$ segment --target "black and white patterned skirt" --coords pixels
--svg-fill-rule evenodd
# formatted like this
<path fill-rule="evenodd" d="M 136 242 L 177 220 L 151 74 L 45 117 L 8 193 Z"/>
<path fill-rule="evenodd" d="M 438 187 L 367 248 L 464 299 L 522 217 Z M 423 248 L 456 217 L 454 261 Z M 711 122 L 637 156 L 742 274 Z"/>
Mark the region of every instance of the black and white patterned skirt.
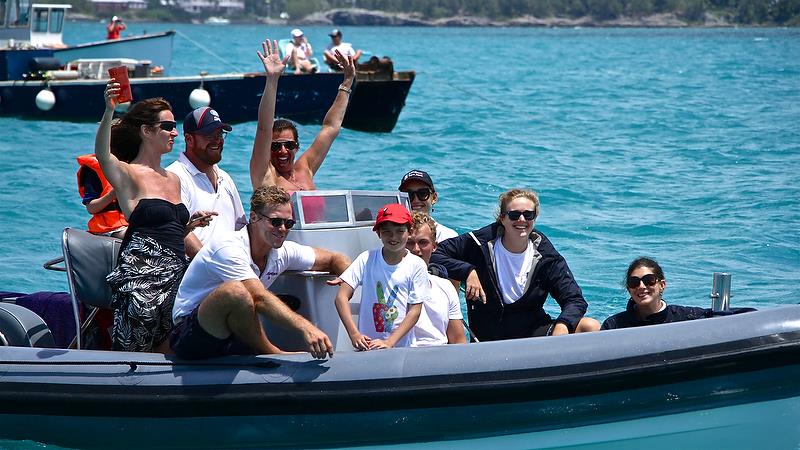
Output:
<path fill-rule="evenodd" d="M 112 334 L 112 350 L 123 351 L 150 352 L 169 337 L 172 326 L 171 314 L 178 287 L 188 264 L 185 257 L 162 245 L 154 239 L 135 231 L 128 244 L 121 252 L 118 265 L 106 278 L 111 288 L 111 306 L 114 310 L 114 322 Z"/>

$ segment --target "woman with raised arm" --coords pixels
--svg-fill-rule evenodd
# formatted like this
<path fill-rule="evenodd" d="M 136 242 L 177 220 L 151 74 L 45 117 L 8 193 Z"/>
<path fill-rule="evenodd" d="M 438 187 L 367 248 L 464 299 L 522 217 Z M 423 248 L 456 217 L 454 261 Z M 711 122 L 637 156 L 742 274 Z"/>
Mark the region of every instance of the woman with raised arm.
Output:
<path fill-rule="evenodd" d="M 175 120 L 169 103 L 159 98 L 148 99 L 135 103 L 117 124 L 111 124 L 121 85 L 111 78 L 104 92 L 106 108 L 96 134 L 95 153 L 105 175 L 114 188 L 121 208 L 130 223 L 123 240 L 118 265 L 107 278 L 112 294 L 112 306 L 115 310 L 111 349 L 129 351 L 156 351 L 169 349 L 165 342 L 172 326 L 171 312 L 177 288 L 187 265 L 184 249 L 184 237 L 187 230 L 201 224 L 202 219 L 190 222 L 189 212 L 181 202 L 179 178 L 161 167 L 161 157 L 172 150 L 177 132 Z"/>
<path fill-rule="evenodd" d="M 251 180 L 254 190 L 262 185 L 278 185 L 290 193 L 300 190 L 316 190 L 313 177 L 321 166 L 333 142 L 338 135 L 343 121 L 355 77 L 355 66 L 352 57 L 346 57 L 336 51 L 336 57 L 343 70 L 345 80 L 339 85 L 337 95 L 325 117 L 320 131 L 309 148 L 295 161 L 299 146 L 297 129 L 291 121 L 283 119 L 273 121 L 278 80 L 285 67 L 286 60 L 281 61 L 278 55 L 277 43 L 266 41 L 263 46 L 264 54 L 259 53 L 267 75 L 265 89 L 259 107 L 257 131 L 250 163 Z"/>

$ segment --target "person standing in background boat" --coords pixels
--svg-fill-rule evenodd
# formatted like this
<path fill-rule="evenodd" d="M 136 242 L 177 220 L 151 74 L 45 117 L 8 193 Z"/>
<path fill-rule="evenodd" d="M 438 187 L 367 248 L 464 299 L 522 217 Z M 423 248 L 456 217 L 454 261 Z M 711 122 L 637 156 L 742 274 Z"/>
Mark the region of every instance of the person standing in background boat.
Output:
<path fill-rule="evenodd" d="M 184 235 L 198 224 L 197 217 L 192 217 L 181 202 L 179 178 L 161 167 L 161 157 L 172 150 L 177 132 L 175 119 L 169 103 L 159 97 L 136 102 L 112 129 L 111 124 L 121 86 L 112 78 L 104 90 L 105 110 L 96 134 L 95 153 L 104 174 L 113 187 L 122 211 L 129 221 L 129 227 L 122 242 L 117 267 L 106 277 L 111 290 L 111 306 L 115 310 L 111 349 L 127 351 L 167 351 L 166 340 L 171 329 L 171 311 L 178 285 L 187 265 L 184 249 Z"/>
<path fill-rule="evenodd" d="M 221 160 L 226 134 L 233 129 L 230 125 L 222 121 L 218 113 L 209 107 L 200 107 L 189 113 L 184 119 L 183 128 L 186 150 L 180 154 L 179 159 L 168 166 L 167 170 L 177 175 L 181 184 L 181 199 L 191 213 L 201 213 L 204 220 L 203 227 L 187 234 L 185 241 L 186 256 L 192 258 L 211 237 L 221 231 L 239 230 L 247 224 L 247 220 L 238 190 L 231 176 L 217 165 Z"/>
<path fill-rule="evenodd" d="M 424 302 L 420 317 L 413 330 L 415 337 L 414 347 L 432 346 L 437 345 L 466 343 L 466 337 L 462 323 L 463 317 L 457 291 L 448 279 L 429 274 L 431 293 L 430 301 Z M 429 264 L 431 255 L 437 249 L 436 236 L 437 223 L 428 215 L 420 212 L 413 212 L 411 232 L 406 244 L 406 249 L 423 260 L 427 266 Z"/>
<path fill-rule="evenodd" d="M 294 223 L 290 198 L 286 191 L 276 186 L 266 186 L 257 188 L 251 197 L 250 224 L 238 231 L 232 230 L 215 235 L 200 251 L 192 261 L 180 286 L 172 313 L 175 327 L 170 338 L 171 347 L 179 357 L 193 359 L 206 358 L 231 354 L 259 354 L 284 353 L 281 349 L 270 342 L 259 319 L 259 314 L 285 327 L 300 332 L 309 351 L 318 359 L 333 354 L 332 344 L 326 335 L 267 290 L 279 275 L 286 270 L 305 270 L 326 271 L 339 276 L 351 262 L 345 255 L 286 241 L 288 234 Z"/>
<path fill-rule="evenodd" d="M 355 50 L 351 44 L 342 42 L 342 32 L 338 29 L 334 29 L 328 34 L 331 39 L 331 43 L 326 48 L 323 55 L 325 63 L 334 71 L 342 71 L 343 69 L 340 65 L 335 53 L 337 50 L 346 57 L 351 57 L 356 65 L 362 54 L 362 50 Z"/>
<path fill-rule="evenodd" d="M 126 26 L 122 20 L 118 16 L 114 15 L 109 23 L 106 28 L 107 30 L 107 39 L 112 40 L 119 39 L 121 32 L 125 30 Z"/>
<path fill-rule="evenodd" d="M 449 277 L 466 282 L 466 298 L 473 301 L 468 311 L 470 326 L 477 338 L 483 341 L 563 334 L 598 330 L 600 326 L 598 321 L 584 316 L 588 305 L 566 262 L 542 232 L 533 229 L 540 210 L 539 198 L 535 192 L 522 189 L 512 189 L 500 195 L 496 222 L 483 228 L 441 242 L 431 258 L 431 263 L 444 265 Z M 542 307 L 549 294 L 561 305 L 561 314 L 554 320 Z"/>
<path fill-rule="evenodd" d="M 339 284 L 339 289 L 335 301 L 337 312 L 351 340 L 353 347 L 358 350 L 370 350 L 397 347 L 411 347 L 415 341 L 413 330 L 421 314 L 423 303 L 430 301 L 430 283 L 425 262 L 407 250 L 406 246 L 412 223 L 411 214 L 402 204 L 386 204 L 379 211 L 373 228 L 382 242 L 382 247 L 362 252 L 340 277 L 330 284 Z M 362 286 L 358 326 L 353 320 L 349 302 L 358 286 Z"/>
<path fill-rule="evenodd" d="M 128 224 L 119 205 L 113 188 L 103 174 L 98 161 L 94 154 L 76 157 L 80 167 L 77 173 L 78 190 L 86 209 L 92 216 L 87 225 L 88 231 L 94 234 L 105 235 L 120 238 L 124 236 Z"/>
<path fill-rule="evenodd" d="M 286 45 L 285 50 L 290 66 L 295 72 L 298 75 L 302 73 L 315 73 L 318 69 L 311 63 L 310 59 L 313 55 L 313 49 L 302 31 L 296 28 L 291 31 L 292 41 Z"/>
<path fill-rule="evenodd" d="M 408 194 L 412 210 L 416 212 L 421 212 L 430 215 L 434 206 L 438 201 L 438 194 L 435 189 L 432 179 L 427 172 L 415 169 L 410 171 L 403 176 L 400 184 L 398 190 Z M 459 235 L 454 230 L 434 221 L 436 230 L 436 243 Z"/>
<path fill-rule="evenodd" d="M 601 326 L 602 330 L 643 326 L 713 317 L 715 313 L 712 309 L 706 308 L 676 305 L 668 305 L 663 298 L 663 293 L 666 289 L 667 285 L 663 270 L 659 264 L 653 259 L 645 257 L 639 257 L 629 264 L 624 283 L 630 297 L 625 311 L 616 314 L 606 319 Z M 723 315 L 754 311 L 754 308 L 731 308 L 730 312 L 716 314 Z"/>
<path fill-rule="evenodd" d="M 295 124 L 285 119 L 274 120 L 275 105 L 278 81 L 287 61 L 281 60 L 278 54 L 277 43 L 266 41 L 263 47 L 264 54 L 259 53 L 267 74 L 265 88 L 259 106 L 257 130 L 250 162 L 250 173 L 253 189 L 266 185 L 278 185 L 290 193 L 303 190 L 315 190 L 314 176 L 324 161 L 341 128 L 355 76 L 355 67 L 352 58 L 336 53 L 337 58 L 344 71 L 344 81 L 339 85 L 337 95 L 323 121 L 321 129 L 308 149 L 295 161 L 295 157 L 299 148 L 298 133 Z"/>

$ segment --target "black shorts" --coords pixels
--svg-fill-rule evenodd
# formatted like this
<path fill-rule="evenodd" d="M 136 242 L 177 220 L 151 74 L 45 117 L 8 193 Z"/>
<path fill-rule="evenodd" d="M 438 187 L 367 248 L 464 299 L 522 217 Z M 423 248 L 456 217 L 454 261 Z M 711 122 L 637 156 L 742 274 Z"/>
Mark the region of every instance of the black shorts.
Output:
<path fill-rule="evenodd" d="M 199 308 L 195 308 L 191 314 L 174 326 L 170 338 L 170 346 L 172 350 L 178 357 L 186 359 L 202 359 L 230 355 L 251 355 L 258 353 L 233 335 L 225 339 L 219 339 L 211 335 L 200 326 L 198 316 Z"/>

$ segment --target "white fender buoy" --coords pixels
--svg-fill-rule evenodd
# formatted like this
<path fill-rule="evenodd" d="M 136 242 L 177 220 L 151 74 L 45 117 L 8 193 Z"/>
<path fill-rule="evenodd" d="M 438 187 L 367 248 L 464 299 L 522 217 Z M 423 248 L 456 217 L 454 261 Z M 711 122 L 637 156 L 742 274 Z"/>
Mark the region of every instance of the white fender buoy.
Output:
<path fill-rule="evenodd" d="M 39 109 L 43 111 L 47 111 L 51 110 L 54 106 L 56 102 L 56 98 L 52 91 L 48 89 L 42 89 L 36 96 L 35 101 L 36 105 Z"/>
<path fill-rule="evenodd" d="M 202 88 L 198 88 L 193 90 L 190 94 L 189 99 L 190 106 L 194 109 L 201 107 L 209 106 L 211 101 L 209 92 Z"/>

